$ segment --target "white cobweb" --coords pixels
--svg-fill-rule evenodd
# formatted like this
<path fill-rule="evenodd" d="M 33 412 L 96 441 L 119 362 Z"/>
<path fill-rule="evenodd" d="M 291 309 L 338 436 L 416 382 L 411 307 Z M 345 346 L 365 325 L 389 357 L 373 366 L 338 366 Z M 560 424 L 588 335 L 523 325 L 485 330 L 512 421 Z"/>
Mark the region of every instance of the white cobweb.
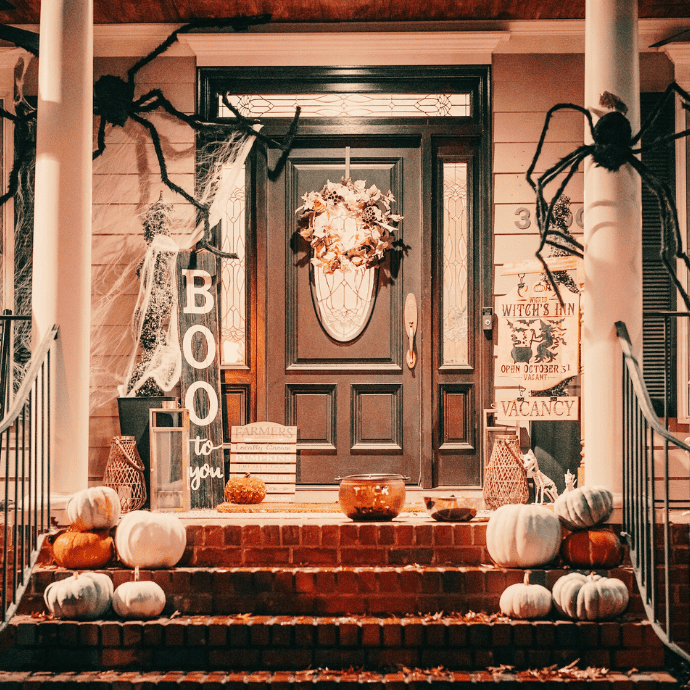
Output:
<path fill-rule="evenodd" d="M 166 394 L 173 392 L 179 381 L 181 363 L 177 295 L 177 252 L 192 248 L 204 235 L 197 209 L 164 184 L 148 132 L 131 120 L 124 128 L 107 127 L 105 152 L 94 161 L 93 220 L 94 249 L 92 282 L 90 413 L 119 396 L 142 395 L 153 386 Z M 149 115 L 159 131 L 169 177 L 203 204 L 210 204 L 211 228 L 220 222 L 222 209 L 238 175 L 243 173 L 245 160 L 255 138 L 240 131 L 229 132 L 225 141 L 212 144 L 198 152 L 189 128 L 166 114 Z M 141 346 L 142 332 L 146 330 L 146 314 L 159 298 L 161 284 L 174 286 L 170 293 L 170 318 L 164 322 L 155 347 L 144 353 Z M 156 235 L 148 247 L 144 241 L 143 221 L 150 204 L 159 197 L 172 206 L 169 235 Z M 203 179 L 197 181 L 195 169 L 206 170 Z"/>

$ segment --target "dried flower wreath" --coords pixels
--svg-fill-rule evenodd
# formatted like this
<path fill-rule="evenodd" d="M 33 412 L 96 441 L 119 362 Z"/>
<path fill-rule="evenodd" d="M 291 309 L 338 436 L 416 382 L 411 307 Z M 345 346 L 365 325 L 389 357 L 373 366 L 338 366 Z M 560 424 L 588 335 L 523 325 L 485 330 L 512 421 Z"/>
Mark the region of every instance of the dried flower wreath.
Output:
<path fill-rule="evenodd" d="M 343 176 L 341 183 L 327 182 L 320 192 L 310 191 L 302 197 L 304 204 L 296 210 L 300 235 L 309 242 L 313 250 L 312 264 L 323 268 L 324 273 L 331 274 L 339 269 L 345 271 L 376 266 L 383 259 L 385 251 L 393 248 L 393 232 L 403 216 L 391 213 L 391 203 L 396 202 L 390 190 L 386 195 L 374 185 L 367 189 L 365 180 L 354 181 Z"/>

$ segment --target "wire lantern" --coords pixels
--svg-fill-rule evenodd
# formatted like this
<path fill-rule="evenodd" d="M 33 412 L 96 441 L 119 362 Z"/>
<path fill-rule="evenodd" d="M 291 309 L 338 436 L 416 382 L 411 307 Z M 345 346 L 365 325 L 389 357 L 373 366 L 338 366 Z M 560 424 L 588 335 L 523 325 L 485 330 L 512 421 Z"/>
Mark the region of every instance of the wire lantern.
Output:
<path fill-rule="evenodd" d="M 488 466 L 486 467 L 483 494 L 485 502 L 487 508 L 494 510 L 506 504 L 520 504 L 527 503 L 529 499 L 529 488 L 527 480 L 527 472 L 522 461 L 519 442 L 517 435 L 501 435 L 495 437 L 493 448 Z"/>
<path fill-rule="evenodd" d="M 103 480 L 103 484 L 115 490 L 120 500 L 121 512 L 126 513 L 139 509 L 144 505 L 147 499 L 147 494 L 144 473 L 144 466 L 138 452 L 134 436 L 117 436 L 112 438 L 110 451 Z"/>

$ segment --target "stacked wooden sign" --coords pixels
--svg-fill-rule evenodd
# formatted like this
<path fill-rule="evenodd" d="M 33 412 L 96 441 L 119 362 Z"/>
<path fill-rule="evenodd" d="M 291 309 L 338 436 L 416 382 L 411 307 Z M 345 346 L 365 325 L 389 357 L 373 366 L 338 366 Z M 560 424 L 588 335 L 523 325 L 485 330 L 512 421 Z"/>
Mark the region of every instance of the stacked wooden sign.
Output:
<path fill-rule="evenodd" d="M 232 426 L 231 434 L 230 476 L 243 476 L 248 472 L 264 481 L 267 491 L 265 501 L 279 502 L 293 501 L 295 496 L 297 427 L 288 427 L 269 422 L 257 422 L 244 426 Z"/>

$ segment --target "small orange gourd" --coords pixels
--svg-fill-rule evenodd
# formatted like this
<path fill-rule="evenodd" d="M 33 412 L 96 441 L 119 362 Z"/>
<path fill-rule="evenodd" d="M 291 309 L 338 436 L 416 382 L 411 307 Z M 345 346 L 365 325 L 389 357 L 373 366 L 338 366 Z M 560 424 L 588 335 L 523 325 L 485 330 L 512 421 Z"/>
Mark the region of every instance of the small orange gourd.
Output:
<path fill-rule="evenodd" d="M 617 567 L 621 562 L 623 555 L 623 547 L 616 533 L 607 528 L 594 528 L 570 533 L 563 541 L 560 550 L 561 555 L 566 562 L 572 566 L 582 568 L 606 569 Z"/>
<path fill-rule="evenodd" d="M 114 542 L 107 529 L 91 532 L 66 531 L 60 534 L 53 540 L 52 547 L 53 557 L 58 566 L 69 569 L 96 569 L 107 565 L 114 556 Z"/>
<path fill-rule="evenodd" d="M 239 504 L 257 504 L 262 502 L 266 495 L 266 485 L 260 478 L 252 476 L 249 472 L 242 476 L 231 477 L 226 484 L 224 491 L 225 497 L 227 502 Z"/>

